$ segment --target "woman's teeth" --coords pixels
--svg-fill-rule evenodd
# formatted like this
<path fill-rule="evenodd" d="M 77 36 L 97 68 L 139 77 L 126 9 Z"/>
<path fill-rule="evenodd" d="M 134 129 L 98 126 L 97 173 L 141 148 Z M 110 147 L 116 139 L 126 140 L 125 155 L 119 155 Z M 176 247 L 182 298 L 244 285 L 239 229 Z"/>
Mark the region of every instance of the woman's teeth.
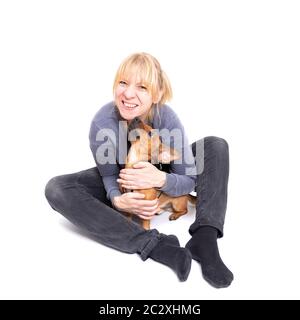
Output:
<path fill-rule="evenodd" d="M 134 108 L 138 106 L 139 105 L 134 104 L 130 104 L 130 103 L 123 102 L 123 103 L 125 107 L 133 109 Z"/>

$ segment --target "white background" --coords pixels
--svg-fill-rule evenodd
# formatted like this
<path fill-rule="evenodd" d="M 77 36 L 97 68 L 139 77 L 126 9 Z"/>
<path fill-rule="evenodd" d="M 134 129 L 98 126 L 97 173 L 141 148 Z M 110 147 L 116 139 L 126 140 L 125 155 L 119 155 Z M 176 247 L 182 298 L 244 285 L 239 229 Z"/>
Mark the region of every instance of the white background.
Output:
<path fill-rule="evenodd" d="M 300 146 L 299 142 L 300 34 L 300 6 L 298 1 L 192 1 L 160 0 L 144 1 L 137 0 L 119 1 L 7 1 L 0 1 L 0 35 L 1 171 L 0 240 L 1 252 L 0 275 L 0 298 L 5 299 L 273 299 L 300 298 L 299 226 L 300 222 L 299 183 Z M 138 256 L 121 253 L 103 246 L 88 238 L 57 213 L 50 208 L 44 197 L 44 185 L 53 176 L 82 170 L 94 166 L 88 142 L 90 120 L 101 106 L 112 99 L 112 82 L 119 63 L 128 55 L 137 51 L 146 51 L 157 57 L 171 80 L 175 98 L 169 103 L 181 118 L 191 141 L 210 135 L 224 137 L 230 144 L 230 176 L 228 206 L 224 238 L 218 241 L 223 261 L 234 271 L 235 279 L 228 289 L 214 289 L 202 279 L 199 265 L 194 261 L 189 279 L 181 284 L 169 268 L 149 260 L 142 262 Z M 174 223 L 169 223 L 165 214 L 152 224 L 163 232 L 177 234 L 183 246 L 189 238 L 187 230 L 193 219 L 192 209 L 189 215 Z"/>

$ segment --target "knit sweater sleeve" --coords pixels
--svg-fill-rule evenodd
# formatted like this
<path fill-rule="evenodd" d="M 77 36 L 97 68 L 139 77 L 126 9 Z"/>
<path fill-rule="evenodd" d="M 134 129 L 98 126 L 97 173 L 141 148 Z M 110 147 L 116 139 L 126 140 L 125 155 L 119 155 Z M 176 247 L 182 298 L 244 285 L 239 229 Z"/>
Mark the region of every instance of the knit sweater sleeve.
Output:
<path fill-rule="evenodd" d="M 98 112 L 91 123 L 89 135 L 90 147 L 91 151 L 100 174 L 107 194 L 107 198 L 112 201 L 115 196 L 121 195 L 117 181 L 116 181 L 119 175 L 120 168 L 117 162 L 117 152 L 118 154 L 117 145 L 118 144 L 117 135 L 116 122 L 113 117 L 113 104 L 111 103 L 102 107 Z"/>

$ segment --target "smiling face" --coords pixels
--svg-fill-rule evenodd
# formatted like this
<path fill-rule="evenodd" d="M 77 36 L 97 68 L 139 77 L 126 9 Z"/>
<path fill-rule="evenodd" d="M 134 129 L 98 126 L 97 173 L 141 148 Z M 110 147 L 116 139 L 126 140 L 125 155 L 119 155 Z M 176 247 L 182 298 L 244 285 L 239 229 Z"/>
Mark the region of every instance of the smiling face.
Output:
<path fill-rule="evenodd" d="M 132 74 L 125 78 L 121 77 L 115 89 L 115 103 L 123 119 L 127 120 L 131 120 L 137 117 L 141 118 L 143 120 L 145 119 L 153 103 L 152 96 L 147 85 L 138 77 Z"/>
<path fill-rule="evenodd" d="M 172 97 L 172 93 L 171 86 L 167 77 L 162 70 L 160 65 L 156 58 L 146 53 L 137 53 L 129 56 L 122 62 L 117 71 L 114 82 L 113 88 L 115 103 L 121 115 L 124 119 L 129 121 L 136 117 L 139 117 L 143 120 L 152 113 L 151 107 L 155 104 L 161 106 Z"/>

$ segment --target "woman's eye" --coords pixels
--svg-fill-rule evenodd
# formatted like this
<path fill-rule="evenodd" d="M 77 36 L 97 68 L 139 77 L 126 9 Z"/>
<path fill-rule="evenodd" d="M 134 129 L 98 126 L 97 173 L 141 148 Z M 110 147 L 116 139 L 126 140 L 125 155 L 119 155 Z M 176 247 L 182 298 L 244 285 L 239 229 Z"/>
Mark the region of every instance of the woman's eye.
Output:
<path fill-rule="evenodd" d="M 126 84 L 126 82 L 125 81 L 121 81 L 118 83 L 122 86 L 125 86 Z"/>
<path fill-rule="evenodd" d="M 147 91 L 147 88 L 146 87 L 141 85 L 142 86 L 139 86 L 140 89 L 144 91 Z"/>

